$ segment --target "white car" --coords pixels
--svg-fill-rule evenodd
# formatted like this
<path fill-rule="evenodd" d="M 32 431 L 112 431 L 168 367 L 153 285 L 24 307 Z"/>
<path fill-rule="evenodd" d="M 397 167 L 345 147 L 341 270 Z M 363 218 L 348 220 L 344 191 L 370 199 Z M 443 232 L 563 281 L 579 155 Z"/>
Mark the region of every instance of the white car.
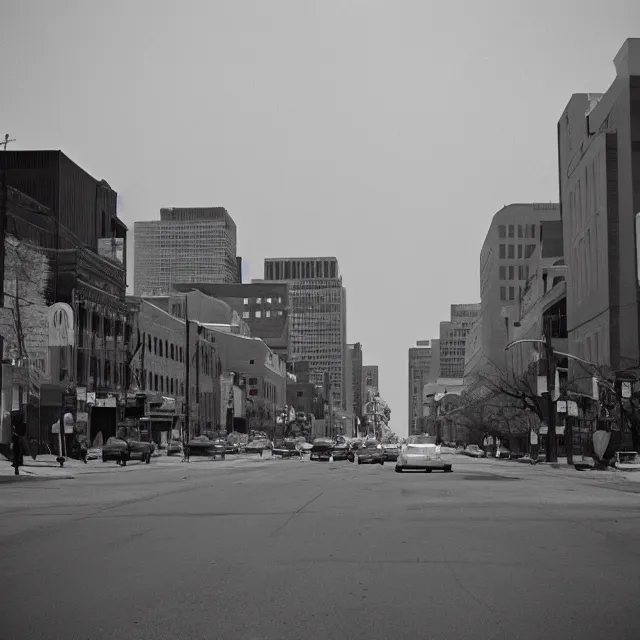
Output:
<path fill-rule="evenodd" d="M 452 463 L 442 457 L 439 446 L 436 443 L 436 438 L 432 436 L 410 436 L 407 441 L 402 447 L 397 460 L 395 470 L 399 473 L 405 470 L 422 470 L 429 473 L 435 470 L 441 470 L 445 472 L 452 472 Z"/>

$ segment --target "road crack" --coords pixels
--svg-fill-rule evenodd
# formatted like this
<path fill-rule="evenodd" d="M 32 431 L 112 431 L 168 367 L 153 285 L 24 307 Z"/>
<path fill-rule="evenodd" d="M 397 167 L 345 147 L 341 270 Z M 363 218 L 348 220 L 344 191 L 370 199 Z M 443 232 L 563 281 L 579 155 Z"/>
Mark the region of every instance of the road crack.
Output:
<path fill-rule="evenodd" d="M 317 495 L 311 499 L 290 515 L 284 523 L 277 529 L 268 536 L 272 537 L 280 532 L 298 515 L 310 505 L 323 495 L 324 492 L 322 492 Z"/>

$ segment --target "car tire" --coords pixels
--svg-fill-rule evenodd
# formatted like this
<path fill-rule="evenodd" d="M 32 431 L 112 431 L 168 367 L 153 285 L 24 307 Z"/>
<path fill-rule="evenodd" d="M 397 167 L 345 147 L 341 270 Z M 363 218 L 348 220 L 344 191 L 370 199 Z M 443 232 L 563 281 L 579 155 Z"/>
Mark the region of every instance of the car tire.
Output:
<path fill-rule="evenodd" d="M 362 464 L 361 459 L 358 457 L 357 463 L 358 465 Z"/>
<path fill-rule="evenodd" d="M 432 471 L 432 469 L 430 468 L 426 468 L 425 471 L 425 473 L 431 473 Z"/>
<path fill-rule="evenodd" d="M 384 465 L 384 460 L 380 460 L 379 464 L 382 466 Z"/>
<path fill-rule="evenodd" d="M 451 466 L 447 467 L 445 467 L 444 472 L 447 473 L 453 472 L 453 470 Z"/>
<path fill-rule="evenodd" d="M 151 460 L 151 453 L 149 452 L 145 457 L 145 462 L 146 464 L 150 464 Z"/>
<path fill-rule="evenodd" d="M 395 468 L 395 472 L 400 473 L 404 472 L 403 471 L 402 467 L 396 466 Z"/>
<path fill-rule="evenodd" d="M 104 463 L 108 461 L 108 459 L 106 455 L 104 454 L 102 454 L 102 462 Z"/>

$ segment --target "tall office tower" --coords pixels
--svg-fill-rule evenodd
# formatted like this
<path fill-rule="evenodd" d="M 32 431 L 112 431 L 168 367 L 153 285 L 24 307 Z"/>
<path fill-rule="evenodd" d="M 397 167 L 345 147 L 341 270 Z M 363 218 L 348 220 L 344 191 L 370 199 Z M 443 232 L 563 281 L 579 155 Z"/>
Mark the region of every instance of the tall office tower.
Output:
<path fill-rule="evenodd" d="M 365 403 L 370 400 L 370 397 L 374 394 L 379 392 L 378 365 L 364 365 L 362 377 L 363 383 L 363 402 Z"/>
<path fill-rule="evenodd" d="M 221 207 L 204 208 L 162 208 L 160 220 L 134 223 L 135 258 L 134 285 L 135 295 L 164 295 L 170 290 L 173 283 L 236 283 L 238 279 L 238 264 L 236 258 L 236 224 L 226 210 Z"/>
<path fill-rule="evenodd" d="M 409 368 L 408 375 L 408 399 L 409 403 L 408 414 L 408 434 L 414 434 L 423 432 L 423 394 L 424 386 L 430 382 L 436 382 L 438 377 L 437 367 L 435 367 L 436 361 L 433 357 L 433 348 L 430 340 L 423 340 L 417 342 L 415 347 L 410 348 L 408 354 L 408 364 Z"/>
<path fill-rule="evenodd" d="M 336 257 L 309 257 L 305 258 L 269 258 L 264 261 L 264 281 L 285 281 L 289 283 L 290 355 L 292 362 L 305 361 L 309 363 L 310 379 L 314 384 L 323 385 L 325 371 L 329 374 L 333 409 L 346 408 L 347 390 L 347 381 L 345 376 L 347 351 L 346 344 L 346 295 Z"/>
<path fill-rule="evenodd" d="M 361 343 L 347 344 L 349 368 L 351 375 L 351 379 L 346 381 L 350 386 L 350 390 L 348 397 L 351 402 L 346 408 L 352 411 L 354 415 L 359 418 L 362 416 L 363 408 L 362 382 L 363 376 L 363 355 Z"/>
<path fill-rule="evenodd" d="M 440 329 L 439 347 L 440 353 L 439 378 L 463 378 L 465 370 L 465 345 L 467 336 L 481 312 L 481 303 L 472 303 L 470 304 L 451 304 L 451 321 L 440 322 Z"/>

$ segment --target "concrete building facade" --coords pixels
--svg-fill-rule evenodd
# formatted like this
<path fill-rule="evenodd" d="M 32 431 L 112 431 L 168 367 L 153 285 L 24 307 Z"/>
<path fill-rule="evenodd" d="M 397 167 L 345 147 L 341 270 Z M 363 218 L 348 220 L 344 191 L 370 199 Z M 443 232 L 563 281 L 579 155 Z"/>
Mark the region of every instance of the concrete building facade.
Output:
<path fill-rule="evenodd" d="M 134 270 L 134 295 L 164 295 L 170 290 L 173 283 L 238 283 L 238 264 L 236 254 L 236 224 L 226 210 L 221 207 L 204 208 L 162 208 L 160 214 L 160 220 L 135 222 L 134 227 L 135 257 Z"/>
<path fill-rule="evenodd" d="M 451 304 L 450 321 L 440 322 L 439 353 L 439 367 L 438 376 L 443 378 L 456 379 L 463 378 L 465 369 L 465 352 L 466 338 L 480 314 L 481 310 L 480 302 L 470 304 Z"/>
<path fill-rule="evenodd" d="M 324 385 L 324 372 L 329 373 L 331 405 L 334 409 L 346 409 L 347 392 L 346 365 L 347 350 L 346 345 L 346 293 L 336 258 L 309 257 L 305 258 L 267 258 L 264 263 L 264 281 L 288 282 L 289 288 L 289 315 L 290 357 L 293 363 L 299 360 L 309 362 L 310 380 L 313 384 Z"/>
<path fill-rule="evenodd" d="M 480 312 L 475 324 L 468 331 L 474 343 L 472 348 L 465 339 L 465 365 L 463 374 L 470 378 L 481 371 L 506 370 L 509 366 L 504 350 L 508 341 L 510 324 L 514 321 L 519 305 L 520 292 L 525 286 L 531 271 L 530 261 L 540 242 L 540 222 L 560 220 L 560 208 L 558 203 L 508 204 L 494 215 L 482 248 L 480 258 L 480 291 L 481 295 Z"/>
<path fill-rule="evenodd" d="M 210 297 L 221 300 L 238 313 L 249 328 L 252 336 L 262 339 L 268 347 L 284 361 L 288 361 L 289 343 L 289 308 L 288 285 L 284 282 L 254 281 L 250 283 L 238 284 L 174 284 L 174 291 L 184 292 L 196 289 Z"/>
<path fill-rule="evenodd" d="M 362 345 L 358 343 L 347 345 L 348 372 L 351 374 L 348 380 L 350 391 L 348 394 L 347 410 L 351 410 L 353 414 L 356 418 L 361 418 L 363 410 L 363 397 L 362 393 L 363 385 L 363 356 Z"/>
<path fill-rule="evenodd" d="M 430 340 L 423 340 L 417 342 L 415 347 L 410 348 L 408 354 L 408 435 L 422 433 L 424 424 L 423 397 L 425 385 L 436 380 L 438 375 L 433 366 L 433 348 Z"/>
<path fill-rule="evenodd" d="M 636 367 L 640 358 L 640 333 L 637 259 L 638 255 L 638 229 L 635 218 L 640 210 L 640 39 L 628 39 L 615 57 L 616 78 L 605 94 L 576 94 L 572 96 L 558 123 L 559 170 L 565 257 L 567 265 L 567 304 L 569 353 L 618 371 Z"/>

